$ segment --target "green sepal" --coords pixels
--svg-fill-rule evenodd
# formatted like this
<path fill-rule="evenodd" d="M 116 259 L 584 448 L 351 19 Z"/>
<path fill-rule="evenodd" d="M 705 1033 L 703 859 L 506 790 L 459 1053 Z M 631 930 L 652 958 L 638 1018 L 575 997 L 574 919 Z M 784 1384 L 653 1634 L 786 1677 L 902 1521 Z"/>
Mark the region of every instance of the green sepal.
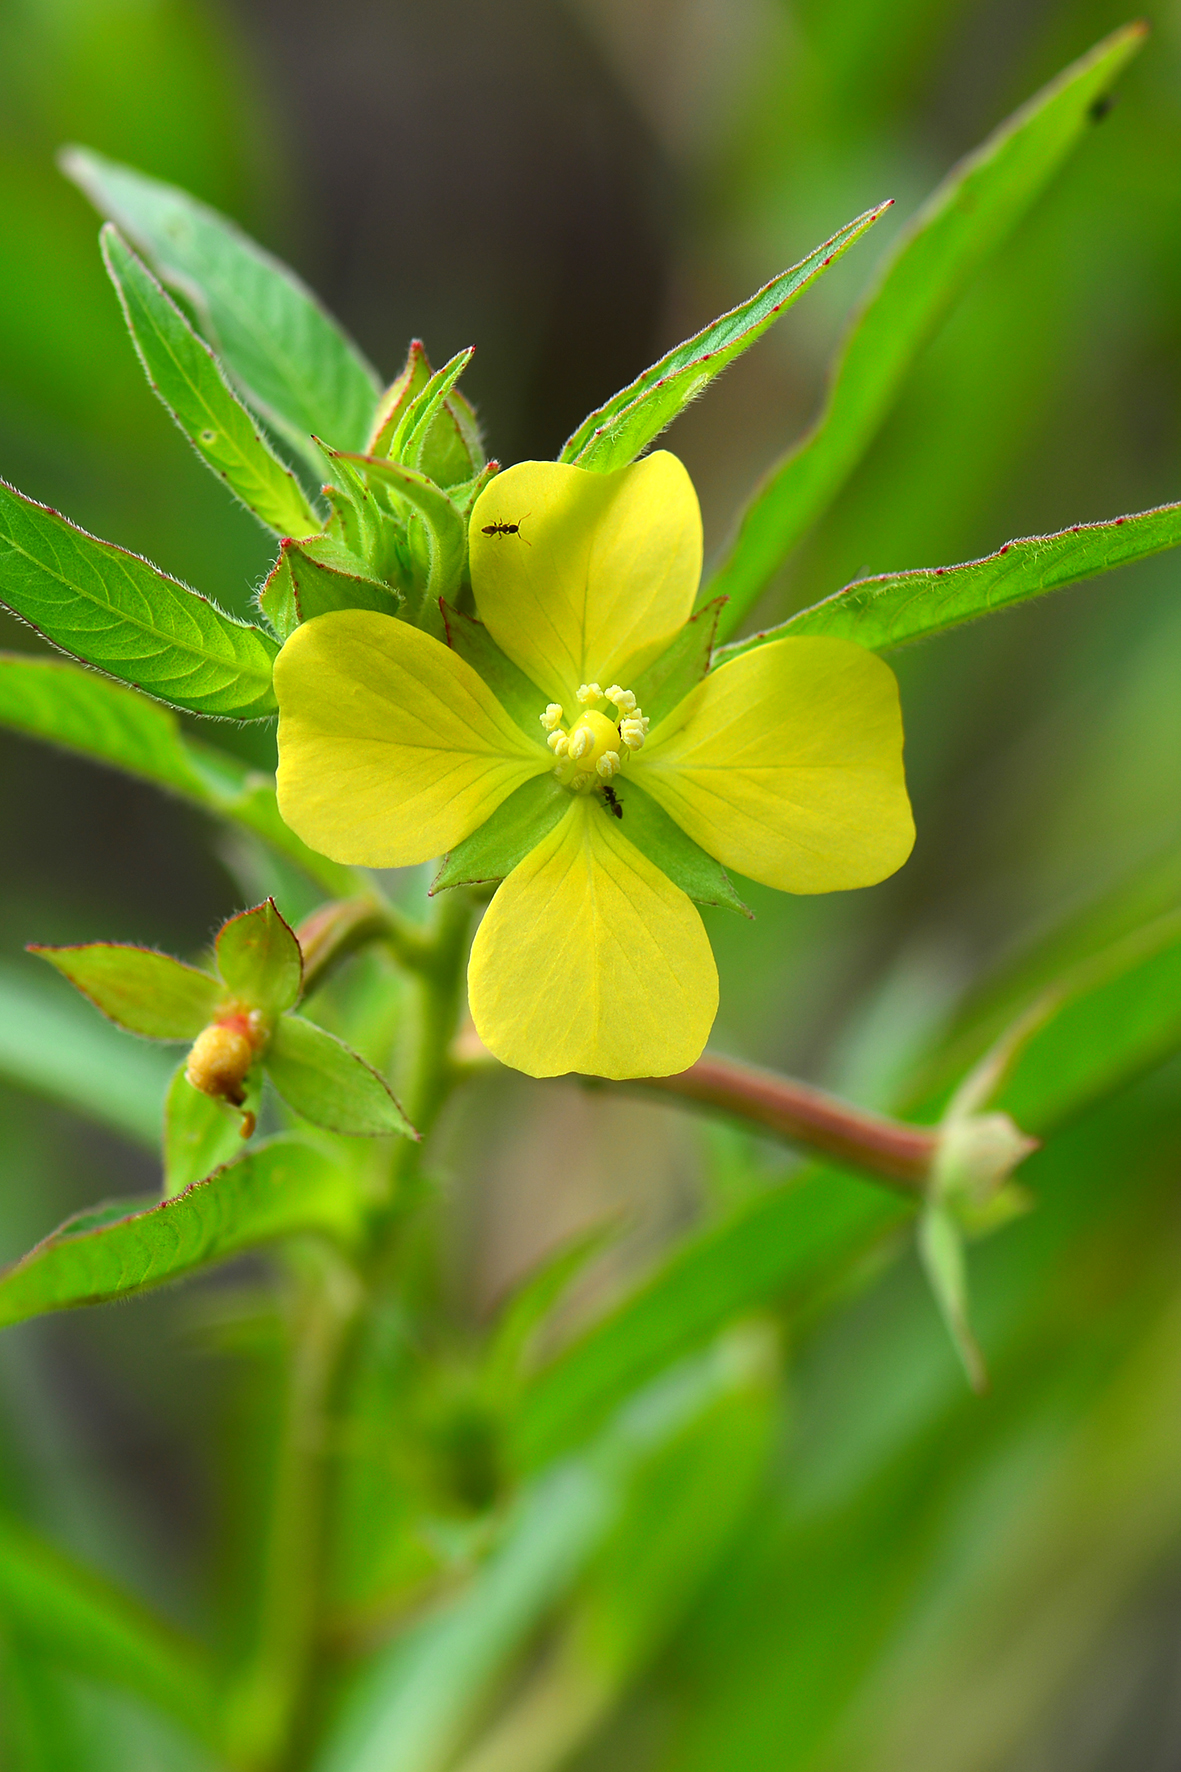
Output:
<path fill-rule="evenodd" d="M 300 1016 L 288 1014 L 279 1019 L 264 1057 L 265 1067 L 279 1093 L 296 1114 L 332 1132 L 354 1136 L 371 1136 L 396 1133 L 414 1138 L 418 1137 L 387 1085 L 377 1072 L 338 1038 Z"/>
<path fill-rule="evenodd" d="M 419 625 L 435 627 L 434 615 L 439 598 L 453 595 L 464 577 L 467 564 L 467 523 L 450 499 L 427 475 L 395 461 L 362 456 L 336 456 L 333 462 L 352 473 L 371 493 L 379 488 L 387 501 L 391 499 L 409 507 L 406 533 L 412 560 L 416 552 L 413 519 L 417 516 L 427 537 L 427 546 L 418 571 L 423 583 L 423 616 L 431 611 L 431 620 L 422 619 Z M 379 575 L 389 577 L 388 570 Z"/>
<path fill-rule="evenodd" d="M 432 373 L 423 342 L 419 339 L 411 339 L 404 368 L 383 394 L 379 402 L 365 450 L 366 456 L 388 456 L 393 436 L 410 403 L 429 381 Z"/>
<path fill-rule="evenodd" d="M 737 895 L 723 866 L 697 845 L 665 811 L 625 773 L 610 783 L 621 811 L 620 827 L 624 835 L 696 903 L 732 910 L 751 920 L 754 915 Z M 614 816 L 604 796 L 604 812 Z"/>
<path fill-rule="evenodd" d="M 443 614 L 447 644 L 475 670 L 492 691 L 503 708 L 531 738 L 537 739 L 542 732 L 540 717 L 547 705 L 547 698 L 524 672 L 500 650 L 483 623 L 444 603 Z"/>
<path fill-rule="evenodd" d="M 478 479 L 485 464 L 479 426 L 472 406 L 454 385 L 429 424 L 417 466 L 439 486 L 451 492 Z M 370 456 L 389 457 L 395 433 L 413 400 L 426 388 L 433 375 L 421 340 L 411 340 L 405 368 L 382 397 L 365 453 Z"/>
<path fill-rule="evenodd" d="M 431 894 L 455 886 L 493 883 L 502 880 L 539 844 L 571 807 L 571 794 L 550 772 L 522 784 L 496 810 L 488 820 L 446 855 L 430 889 Z"/>
<path fill-rule="evenodd" d="M 257 1116 L 260 1093 L 261 1070 L 255 1066 L 245 1080 L 245 1096 L 241 1108 L 234 1108 L 194 1088 L 185 1077 L 186 1061 L 182 1061 L 174 1074 L 165 1099 L 163 1149 L 164 1175 L 163 1196 L 173 1198 L 193 1183 L 201 1181 L 243 1153 L 243 1127 L 250 1122 L 243 1117 L 251 1113 Z"/>
<path fill-rule="evenodd" d="M 215 976 L 174 958 L 135 945 L 98 943 L 59 947 L 32 945 L 27 950 L 48 961 L 117 1025 L 145 1037 L 164 1040 L 192 1040 L 214 1019 L 226 992 Z"/>
<path fill-rule="evenodd" d="M 229 919 L 219 930 L 215 944 L 218 967 L 222 977 L 235 998 L 272 1016 L 292 1008 L 302 989 L 303 965 L 299 942 L 270 897 L 262 903 Z"/>
<path fill-rule="evenodd" d="M 387 454 L 391 460 L 420 471 L 425 471 L 423 457 L 429 435 L 449 395 L 474 354 L 474 347 L 467 347 L 456 355 L 438 371 L 432 374 L 424 386 L 409 400 L 392 433 Z M 468 477 L 472 470 L 470 466 L 458 475 L 459 480 Z"/>
<path fill-rule="evenodd" d="M 276 642 L 260 628 L 228 616 L 210 601 L 135 554 L 89 535 L 59 514 L 0 482 L 0 600 L 55 646 L 148 693 L 190 712 L 248 720 L 268 716 L 277 711 L 271 675 Z"/>
<path fill-rule="evenodd" d="M 969 1323 L 967 1285 L 962 1233 L 949 1210 L 940 1203 L 930 1202 L 923 1211 L 917 1227 L 918 1251 L 939 1309 L 973 1390 L 980 1395 L 988 1390 L 988 1379 L 984 1359 Z"/>
<path fill-rule="evenodd" d="M 323 491 L 333 510 L 327 530 L 349 553 L 362 561 L 366 570 L 378 581 L 399 577 L 398 527 L 388 511 L 380 507 L 365 478 L 359 474 L 354 463 L 363 458 L 338 456 L 327 444 L 320 444 L 321 451 L 336 477 L 336 484 L 323 486 Z"/>
<path fill-rule="evenodd" d="M 496 460 L 489 460 L 473 478 L 448 488 L 448 497 L 456 509 L 466 519 L 483 489 L 500 470 L 500 463 Z"/>
<path fill-rule="evenodd" d="M 598 472 L 611 472 L 632 462 L 732 360 L 752 345 L 797 298 L 887 210 L 889 201 L 861 215 L 793 267 L 773 279 L 750 298 L 671 351 L 584 420 L 565 445 L 558 460 Z"/>
<path fill-rule="evenodd" d="M 654 726 L 677 706 L 708 672 L 718 620 L 725 600 L 720 598 L 705 605 L 691 617 L 666 651 L 643 671 L 632 679 L 624 668 L 619 677 L 634 693 L 638 705 Z"/>
<path fill-rule="evenodd" d="M 338 609 L 357 607 L 396 616 L 404 601 L 398 591 L 368 576 L 364 564 L 349 552 L 333 534 L 325 534 L 306 541 L 283 540 L 279 556 L 258 598 L 259 607 L 284 643 L 299 623 Z"/>
<path fill-rule="evenodd" d="M 207 465 L 262 523 L 279 535 L 305 536 L 316 533 L 322 525 L 291 471 L 276 457 L 249 413 L 232 390 L 213 352 L 110 222 L 99 235 L 104 262 L 118 294 L 128 328 L 151 387 Z"/>

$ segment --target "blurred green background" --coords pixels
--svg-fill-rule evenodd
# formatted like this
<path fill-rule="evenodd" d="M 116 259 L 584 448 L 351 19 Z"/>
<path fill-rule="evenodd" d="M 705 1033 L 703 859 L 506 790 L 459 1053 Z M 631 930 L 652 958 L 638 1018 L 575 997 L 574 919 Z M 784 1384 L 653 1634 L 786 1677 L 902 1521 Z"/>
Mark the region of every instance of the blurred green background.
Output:
<path fill-rule="evenodd" d="M 0 26 L 0 473 L 23 489 L 243 612 L 269 564 L 267 539 L 204 472 L 145 385 L 96 252 L 97 219 L 54 169 L 54 149 L 73 139 L 192 189 L 296 265 L 388 375 L 419 334 L 436 362 L 475 342 L 469 387 L 499 460 L 552 456 L 584 413 L 674 343 L 885 195 L 897 207 L 670 435 L 697 482 L 714 551 L 755 478 L 810 419 L 842 320 L 892 235 L 951 164 L 1046 79 L 1127 16 L 1107 0 L 436 0 L 361 0 L 328 10 L 307 0 L 7 0 Z M 1039 1209 L 972 1257 L 981 1334 L 995 1377 L 990 1399 L 970 1399 L 910 1258 L 866 1280 L 849 1310 L 796 1325 L 792 1376 L 776 1407 L 772 1467 L 625 1704 L 581 1749 L 580 1770 L 822 1768 L 1110 1772 L 1181 1764 L 1180 1072 L 1174 1064 L 1095 1113 L 1028 1166 Z M 723 994 L 713 1045 L 885 1104 L 923 1041 L 1040 933 L 1103 902 L 1118 934 L 1121 881 L 1164 910 L 1181 880 L 1181 566 L 1169 555 L 899 656 L 919 845 L 904 872 L 873 892 L 795 901 L 749 886 L 754 926 L 711 916 Z M 1162 6 L 1110 113 L 953 313 L 872 452 L 760 614 L 780 615 L 867 573 L 971 558 L 1008 539 L 1177 497 L 1181 355 L 1181 6 Z M 241 1376 L 202 1326 L 229 1280 L 7 1332 L 0 1342 L 4 1492 L 30 1519 L 185 1622 L 200 1625 L 228 1538 L 218 1448 L 243 1428 Z M 473 1091 L 454 1113 L 439 1160 L 455 1321 L 469 1327 L 560 1237 L 621 1207 L 634 1225 L 604 1283 L 615 1283 L 712 1202 L 736 1200 L 784 1170 L 783 1153 L 659 1108 L 504 1078 Z M 242 863 L 198 817 L 139 786 L 3 735 L 0 963 L 19 972 L 26 940 L 135 939 L 191 954 L 252 891 Z M 0 1254 L 10 1259 L 83 1203 L 156 1185 L 150 1156 L 63 1109 L 5 1087 L 0 1095 Z M 138 1759 L 113 1746 L 111 1766 L 183 1765 L 144 1719 Z M 3 645 L 36 648 L 36 638 L 5 618 Z"/>

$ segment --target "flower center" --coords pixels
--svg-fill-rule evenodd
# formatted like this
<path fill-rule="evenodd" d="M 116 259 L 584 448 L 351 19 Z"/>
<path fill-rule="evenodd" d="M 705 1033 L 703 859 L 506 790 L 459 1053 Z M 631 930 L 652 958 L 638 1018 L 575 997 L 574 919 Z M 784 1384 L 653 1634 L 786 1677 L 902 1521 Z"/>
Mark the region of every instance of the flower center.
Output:
<path fill-rule="evenodd" d="M 582 709 L 568 730 L 564 726 L 565 713 L 561 704 L 551 703 L 539 719 L 549 735 L 547 741 L 557 760 L 553 774 L 572 791 L 584 793 L 608 784 L 622 768 L 630 752 L 641 749 L 650 723 L 636 704 L 635 694 L 615 684 L 604 692 L 597 683 L 580 686 L 576 698 Z M 603 704 L 614 705 L 614 719 L 603 710 Z"/>

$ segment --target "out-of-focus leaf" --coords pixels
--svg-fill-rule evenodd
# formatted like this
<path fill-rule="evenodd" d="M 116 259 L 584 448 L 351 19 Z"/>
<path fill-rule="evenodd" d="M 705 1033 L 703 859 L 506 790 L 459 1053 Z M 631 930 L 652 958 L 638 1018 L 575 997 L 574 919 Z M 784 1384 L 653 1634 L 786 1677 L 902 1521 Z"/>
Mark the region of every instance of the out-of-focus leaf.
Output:
<path fill-rule="evenodd" d="M 251 720 L 277 711 L 270 673 L 277 646 L 261 629 L 231 618 L 209 601 L 134 554 L 91 536 L 54 512 L 0 482 L 0 600 L 54 644 L 109 674 L 188 711 Z"/>
<path fill-rule="evenodd" d="M 291 472 L 277 459 L 225 379 L 215 357 L 178 308 L 110 223 L 105 225 L 101 237 L 105 263 L 118 292 L 127 323 L 150 384 L 207 465 L 260 521 L 281 536 L 311 536 L 322 525 Z"/>
<path fill-rule="evenodd" d="M 670 1373 L 629 1401 L 583 1456 L 561 1462 L 522 1494 L 499 1546 L 458 1601 L 374 1656 L 349 1694 L 314 1766 L 316 1772 L 444 1772 L 495 1679 L 512 1666 L 549 1610 L 565 1594 L 621 1515 L 632 1483 L 652 1459 L 725 1396 L 750 1383 L 747 1364 L 726 1341 Z"/>
<path fill-rule="evenodd" d="M 501 1311 L 482 1363 L 481 1386 L 494 1398 L 513 1394 L 523 1377 L 529 1342 L 568 1287 L 620 1229 L 617 1221 L 609 1221 L 569 1240 L 539 1265 L 512 1294 Z"/>
<path fill-rule="evenodd" d="M 230 919 L 219 931 L 215 943 L 218 968 L 228 988 L 251 1006 L 271 1014 L 278 1014 L 292 1007 L 301 993 L 303 966 L 298 939 L 278 911 L 272 898 Z"/>
<path fill-rule="evenodd" d="M 217 1708 L 211 1673 L 197 1647 L 97 1574 L 76 1565 L 14 1521 L 0 1515 L 0 1613 L 49 1663 L 133 1693 L 165 1711 L 206 1742 L 214 1737 Z"/>
<path fill-rule="evenodd" d="M 183 1061 L 175 1071 L 165 1100 L 163 1150 L 165 1196 L 178 1195 L 195 1182 L 201 1181 L 239 1156 L 242 1152 L 243 1112 L 258 1113 L 258 1093 L 253 1071 L 247 1083 L 247 1095 L 239 1111 L 193 1087 L 185 1076 L 186 1065 Z"/>
<path fill-rule="evenodd" d="M 235 1254 L 292 1235 L 314 1230 L 348 1240 L 356 1228 L 356 1202 L 334 1163 L 312 1145 L 295 1138 L 273 1138 L 178 1196 L 143 1207 L 137 1202 L 117 1202 L 70 1218 L 16 1263 L 0 1273 L 0 1327 L 48 1312 L 129 1296 L 183 1276 Z"/>
<path fill-rule="evenodd" d="M 851 325 L 821 418 L 800 444 L 771 470 L 745 511 L 736 540 L 709 584 L 708 593 L 730 598 L 719 625 L 721 637 L 732 636 L 793 547 L 831 501 L 872 440 L 899 393 L 912 364 L 980 263 L 1007 237 L 1091 125 L 1097 105 L 1146 36 L 1146 26 L 1137 22 L 1112 34 L 1042 90 L 948 175 L 900 238 Z"/>
<path fill-rule="evenodd" d="M 537 1373 L 510 1428 L 513 1451 L 524 1468 L 536 1466 L 584 1439 L 622 1397 L 680 1355 L 709 1338 L 735 1316 L 771 1301 L 800 1296 L 848 1263 L 905 1220 L 910 1208 L 901 1200 L 834 1170 L 820 1169 L 749 1202 L 733 1215 L 679 1246 L 656 1273 L 598 1323 L 589 1328 Z"/>
<path fill-rule="evenodd" d="M 93 1009 L 63 991 L 51 990 L 48 975 L 42 987 L 8 967 L 0 968 L 0 1076 L 83 1114 L 154 1152 L 159 1147 L 161 1107 L 173 1062 L 172 1055 L 124 1034 L 94 1014 Z"/>
<path fill-rule="evenodd" d="M 968 1311 L 968 1293 L 962 1234 L 947 1208 L 933 1202 L 920 1216 L 918 1227 L 918 1246 L 921 1259 L 936 1300 L 972 1387 L 979 1394 L 987 1390 L 987 1376 L 983 1358 L 970 1326 Z"/>
<path fill-rule="evenodd" d="M 722 660 L 774 639 L 819 634 L 848 639 L 877 652 L 954 628 L 1181 544 L 1181 503 L 1124 517 L 1077 526 L 1058 534 L 1014 540 L 983 560 L 942 568 L 917 569 L 859 581 L 768 631 L 720 650 Z"/>
<path fill-rule="evenodd" d="M 570 795 L 551 774 L 533 778 L 507 797 L 486 822 L 448 853 L 432 883 L 431 893 L 458 885 L 489 883 L 503 879 L 527 856 L 569 810 Z"/>
<path fill-rule="evenodd" d="M 746 302 L 722 316 L 671 351 L 585 419 L 564 446 L 558 460 L 596 471 L 609 472 L 623 467 L 640 454 L 731 361 L 753 344 L 796 299 L 884 213 L 889 201 L 858 217 L 793 267 L 773 279 Z"/>
<path fill-rule="evenodd" d="M 113 1021 L 129 1031 L 150 1038 L 172 1041 L 193 1040 L 214 1017 L 224 992 L 216 977 L 164 954 L 127 944 L 96 943 L 65 947 L 30 946 L 29 951 L 48 961 Z"/>
<path fill-rule="evenodd" d="M 735 891 L 724 868 L 711 856 L 697 845 L 663 809 L 633 781 L 621 775 L 612 784 L 621 813 L 620 827 L 626 836 L 695 902 L 729 909 L 749 918 L 752 914 Z"/>
<path fill-rule="evenodd" d="M 263 1060 L 277 1091 L 297 1114 L 333 1132 L 354 1136 L 393 1134 L 417 1137 L 383 1078 L 341 1040 L 301 1016 L 287 1015 L 280 1017 Z"/>
<path fill-rule="evenodd" d="M 285 266 L 254 243 L 231 222 L 182 191 L 79 147 L 63 152 L 61 168 L 144 255 L 162 280 L 192 303 L 225 365 L 253 405 L 318 470 L 311 435 L 324 436 L 335 448 L 361 449 L 367 439 L 380 387 L 378 377 L 305 285 Z"/>
<path fill-rule="evenodd" d="M 0 724 L 117 768 L 183 796 L 209 811 L 241 822 L 297 864 L 335 896 L 347 896 L 356 889 L 356 877 L 349 871 L 308 849 L 280 819 L 275 801 L 273 781 L 229 754 L 186 739 L 173 712 L 137 693 L 69 662 L 0 653 Z"/>

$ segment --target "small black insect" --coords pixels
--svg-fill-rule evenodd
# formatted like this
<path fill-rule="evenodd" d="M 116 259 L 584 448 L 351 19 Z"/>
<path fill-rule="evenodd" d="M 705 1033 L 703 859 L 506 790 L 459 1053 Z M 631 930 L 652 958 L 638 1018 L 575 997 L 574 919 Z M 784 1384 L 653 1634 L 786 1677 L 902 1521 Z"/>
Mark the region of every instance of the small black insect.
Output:
<path fill-rule="evenodd" d="M 602 790 L 608 809 L 616 818 L 623 819 L 623 808 L 618 800 L 614 790 L 610 785 L 604 785 Z"/>
<path fill-rule="evenodd" d="M 489 537 L 519 535 L 521 540 L 531 547 L 529 540 L 520 533 L 522 524 L 531 513 L 527 513 L 520 520 L 513 522 L 497 521 L 482 527 L 482 534 Z"/>

